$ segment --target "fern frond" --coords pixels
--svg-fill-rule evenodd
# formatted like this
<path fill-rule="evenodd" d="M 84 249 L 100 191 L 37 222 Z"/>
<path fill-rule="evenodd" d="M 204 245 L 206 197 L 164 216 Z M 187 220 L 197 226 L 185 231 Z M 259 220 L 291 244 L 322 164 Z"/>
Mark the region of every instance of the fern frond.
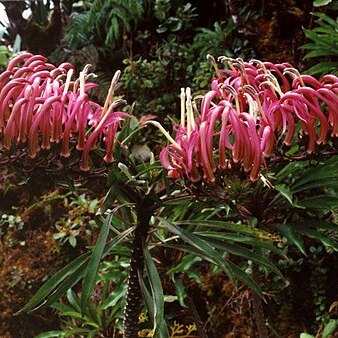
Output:
<path fill-rule="evenodd" d="M 310 59 L 314 59 L 318 60 L 316 65 L 307 70 L 307 73 L 311 75 L 321 75 L 329 72 L 335 74 L 338 72 L 338 37 L 337 33 L 338 29 L 338 22 L 323 13 L 314 13 L 313 15 L 319 18 L 316 22 L 318 26 L 310 30 L 304 30 L 305 35 L 311 42 L 304 44 L 302 49 L 307 51 L 303 59 L 305 60 Z"/>
<path fill-rule="evenodd" d="M 88 21 L 89 17 L 88 12 L 82 13 L 78 13 L 74 12 L 71 16 L 70 20 L 67 26 L 67 29 L 65 35 L 65 41 L 73 48 L 80 48 L 87 44 L 89 40 L 89 31 L 88 27 L 89 27 Z"/>
<path fill-rule="evenodd" d="M 132 26 L 137 24 L 142 17 L 144 12 L 143 1 L 139 0 L 109 0 L 105 1 L 99 0 L 95 0 L 93 3 L 89 12 L 89 17 L 88 22 L 90 30 L 96 31 L 99 37 L 104 41 L 106 46 L 113 47 L 120 41 L 122 41 L 122 33 L 128 33 L 132 30 Z"/>

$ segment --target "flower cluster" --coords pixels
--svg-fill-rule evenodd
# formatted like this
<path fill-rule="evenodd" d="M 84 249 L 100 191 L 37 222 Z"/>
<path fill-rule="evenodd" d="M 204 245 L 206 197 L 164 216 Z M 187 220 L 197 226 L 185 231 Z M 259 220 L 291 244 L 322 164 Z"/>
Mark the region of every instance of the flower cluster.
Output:
<path fill-rule="evenodd" d="M 65 157 L 70 156 L 70 143 L 73 138 L 77 140 L 76 148 L 82 152 L 81 169 L 85 171 L 89 171 L 89 152 L 96 147 L 98 141 L 103 139 L 105 144 L 105 161 L 109 163 L 113 161 L 112 153 L 115 135 L 121 121 L 126 118 L 129 114 L 113 111 L 117 106 L 121 104 L 122 100 L 113 101 L 114 92 L 120 73 L 116 72 L 112 80 L 110 89 L 103 107 L 97 103 L 90 100 L 87 92 L 97 84 L 85 82 L 91 74 L 88 74 L 88 66 L 81 72 L 78 79 L 72 80 L 74 70 L 72 64 L 64 63 L 57 67 L 47 62 L 46 58 L 40 55 L 33 55 L 29 53 L 22 53 L 11 60 L 6 70 L 0 76 L 0 135 L 3 139 L 3 147 L 10 150 L 14 144 L 27 144 L 28 155 L 33 159 L 41 149 L 49 149 L 52 143 L 62 143 L 61 155 Z"/>
<path fill-rule="evenodd" d="M 254 60 L 245 63 L 240 59 L 232 59 L 220 56 L 220 61 L 228 63 L 230 69 L 224 70 L 218 69 L 216 61 L 210 57 L 218 76 L 212 81 L 211 90 L 202 99 L 199 112 L 192 102 L 190 88 L 181 91 L 181 124 L 174 126 L 176 137 L 172 138 L 165 132 L 171 144 L 162 150 L 160 157 L 162 165 L 169 170 L 169 176 L 173 178 L 185 177 L 194 182 L 204 179 L 211 183 L 215 181 L 215 172 L 227 170 L 235 163 L 239 163 L 253 182 L 259 178 L 261 168 L 266 158 L 271 156 L 279 139 L 288 146 L 293 144 L 296 134 L 300 133 L 307 136 L 307 153 L 313 152 L 316 144 L 325 143 L 328 137 L 338 137 L 338 77 L 326 74 L 320 81 L 308 75 L 302 75 L 289 64 L 276 64 Z M 150 122 L 161 128 L 157 122 Z"/>

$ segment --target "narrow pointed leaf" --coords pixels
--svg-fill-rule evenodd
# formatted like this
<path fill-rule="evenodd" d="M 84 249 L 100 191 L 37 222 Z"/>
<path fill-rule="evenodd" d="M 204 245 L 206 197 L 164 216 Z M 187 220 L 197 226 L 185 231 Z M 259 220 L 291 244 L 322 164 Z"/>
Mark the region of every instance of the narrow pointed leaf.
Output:
<path fill-rule="evenodd" d="M 331 319 L 325 327 L 322 333 L 322 338 L 329 338 L 329 336 L 334 334 L 336 330 L 338 321 L 334 320 L 336 319 Z"/>
<path fill-rule="evenodd" d="M 280 193 L 293 207 L 293 201 L 292 190 L 291 192 L 290 188 L 283 184 L 278 184 L 274 186 L 275 189 L 280 192 Z"/>
<path fill-rule="evenodd" d="M 228 231 L 245 234 L 253 237 L 262 239 L 271 240 L 274 238 L 272 234 L 261 229 L 256 228 L 245 224 L 240 224 L 231 222 L 227 222 L 215 220 L 190 220 L 188 221 L 178 221 L 173 224 L 177 224 L 189 226 L 193 226 L 195 231 L 202 230 L 196 228 L 212 228 L 220 230 Z"/>
<path fill-rule="evenodd" d="M 140 275 L 139 277 L 139 281 L 140 287 L 146 307 L 150 316 L 151 320 L 153 320 L 154 316 L 154 306 L 152 297 L 144 282 L 143 278 Z"/>
<path fill-rule="evenodd" d="M 300 252 L 306 256 L 305 248 L 302 240 L 296 233 L 293 228 L 289 225 L 281 224 L 280 223 L 277 227 L 281 232 L 288 240 L 289 242 L 297 247 Z"/>
<path fill-rule="evenodd" d="M 182 281 L 179 277 L 175 277 L 174 275 L 174 282 L 175 292 L 177 296 L 178 301 L 181 306 L 187 308 L 187 306 L 184 301 L 185 298 L 187 294 L 186 291 L 185 287 Z"/>
<path fill-rule="evenodd" d="M 227 261 L 227 268 L 232 270 L 232 281 L 235 282 L 234 278 L 238 278 L 248 285 L 256 294 L 263 298 L 261 290 L 257 283 L 247 274 L 244 272 L 237 266 L 229 261 Z M 162 246 L 194 254 L 214 264 L 220 268 L 226 273 L 229 271 L 224 268 L 224 264 L 220 264 L 221 262 L 215 260 L 211 257 L 206 255 L 204 251 L 198 249 L 198 248 L 186 245 L 172 244 L 162 244 Z M 188 270 L 187 273 L 190 277 L 189 272 L 193 270 Z"/>
<path fill-rule="evenodd" d="M 268 260 L 262 256 L 254 252 L 253 252 L 246 248 L 234 244 L 226 243 L 223 241 L 209 239 L 207 242 L 208 243 L 212 246 L 219 249 L 223 250 L 226 252 L 239 256 L 244 257 L 245 259 L 253 261 L 257 263 L 262 266 L 264 266 L 272 271 L 273 271 L 281 276 L 281 273 L 275 265 L 274 265 Z"/>
<path fill-rule="evenodd" d="M 79 267 L 79 266 L 83 267 L 84 263 L 89 260 L 90 252 L 89 252 L 80 256 L 63 268 L 52 277 L 41 287 L 24 307 L 15 314 L 18 315 L 23 313 L 32 310 L 45 301 L 47 296 L 51 294 L 57 288 L 59 284 L 63 281 L 69 276 L 73 274 Z"/>
<path fill-rule="evenodd" d="M 181 228 L 176 225 L 165 220 L 161 218 L 159 218 L 162 223 L 167 230 L 179 236 L 183 240 L 192 246 L 198 249 L 204 253 L 204 255 L 209 257 L 226 272 L 230 279 L 233 279 L 233 273 L 229 267 L 228 262 L 214 249 L 202 239 L 191 233 Z"/>
<path fill-rule="evenodd" d="M 81 312 L 84 313 L 91 293 L 94 286 L 97 273 L 99 266 L 104 250 L 107 239 L 109 233 L 109 229 L 112 217 L 113 217 L 113 213 L 110 213 L 102 226 L 98 239 L 91 256 L 87 267 L 83 283 L 81 299 Z"/>
<path fill-rule="evenodd" d="M 60 330 L 55 330 L 53 331 L 49 331 L 39 334 L 34 338 L 45 338 L 60 337 L 64 337 L 61 335 L 65 332 Z"/>
<path fill-rule="evenodd" d="M 152 294 L 154 314 L 154 337 L 169 338 L 169 334 L 166 326 L 164 320 L 164 298 L 161 280 L 156 267 L 152 258 L 147 248 L 145 246 L 144 249 L 145 267 L 147 272 Z"/>
<path fill-rule="evenodd" d="M 221 232 L 205 231 L 199 231 L 193 233 L 200 236 L 204 236 L 209 238 L 216 239 L 224 241 L 227 241 L 227 243 L 231 243 L 236 242 L 252 246 L 253 247 L 266 249 L 275 253 L 282 257 L 286 258 L 286 256 L 284 252 L 273 244 L 272 241 L 262 240 L 250 237 L 239 235 L 225 233 Z"/>

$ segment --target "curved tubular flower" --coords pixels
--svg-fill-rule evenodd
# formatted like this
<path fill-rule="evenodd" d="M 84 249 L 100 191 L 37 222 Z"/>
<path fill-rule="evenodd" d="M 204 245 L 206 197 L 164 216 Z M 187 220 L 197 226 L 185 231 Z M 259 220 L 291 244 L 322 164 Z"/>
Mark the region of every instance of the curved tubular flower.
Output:
<path fill-rule="evenodd" d="M 192 114 L 187 113 L 191 104 L 190 89 L 181 92 L 181 123 L 173 127 L 177 136 L 173 139 L 161 126 L 170 143 L 160 154 L 160 160 L 163 166 L 169 170 L 169 176 L 173 178 L 183 178 L 194 181 L 202 179 L 213 185 L 219 175 L 223 176 L 233 163 L 239 163 L 249 175 L 252 181 L 259 179 L 261 166 L 265 163 L 265 158 L 272 156 L 278 139 L 282 139 L 285 144 L 289 146 L 294 142 L 296 132 L 307 135 L 307 153 L 313 152 L 318 144 L 324 144 L 331 133 L 332 137 L 338 137 L 338 77 L 331 75 L 326 75 L 320 80 L 301 74 L 288 63 L 276 64 L 254 60 L 248 63 L 240 59 L 233 59 L 220 56 L 219 61 L 228 63 L 230 70 L 219 70 L 215 59 L 209 56 L 218 77 L 211 81 L 211 90 L 202 97 L 199 114 L 192 119 Z M 182 98 L 185 94 L 188 99 L 185 103 Z"/>
<path fill-rule="evenodd" d="M 112 154 L 115 136 L 121 121 L 128 117 L 128 113 L 116 112 L 115 108 L 123 102 L 122 100 L 114 101 L 113 96 L 120 72 L 115 73 L 104 107 L 90 100 L 88 96 L 88 91 L 97 85 L 93 83 L 86 83 L 86 79 L 92 74 L 87 74 L 89 67 L 87 66 L 80 74 L 79 79 L 72 80 L 74 70 L 72 64 L 64 63 L 57 67 L 47 62 L 46 58 L 40 55 L 33 55 L 29 53 L 22 53 L 10 61 L 6 70 L 0 76 L 0 134 L 3 138 L 3 147 L 8 150 L 17 145 L 27 143 L 28 155 L 33 159 L 41 149 L 49 149 L 52 143 L 62 143 L 61 155 L 65 157 L 70 156 L 70 143 L 77 138 L 76 149 L 83 152 L 81 167 L 84 171 L 90 169 L 88 164 L 89 154 L 98 140 L 104 140 L 106 145 L 106 154 L 104 159 L 108 164 L 114 160 Z"/>

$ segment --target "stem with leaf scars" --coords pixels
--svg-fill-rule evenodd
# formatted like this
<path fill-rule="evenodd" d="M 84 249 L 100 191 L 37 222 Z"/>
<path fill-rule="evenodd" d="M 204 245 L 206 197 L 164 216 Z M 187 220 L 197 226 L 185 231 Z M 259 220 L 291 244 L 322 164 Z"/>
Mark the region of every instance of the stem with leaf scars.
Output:
<path fill-rule="evenodd" d="M 143 197 L 137 196 L 138 200 L 136 202 L 136 209 L 138 221 L 137 227 L 134 234 L 133 246 L 130 263 L 130 269 L 128 281 L 128 285 L 126 299 L 126 305 L 124 311 L 124 320 L 123 324 L 124 328 L 124 333 L 123 338 L 137 338 L 139 329 L 139 317 L 142 307 L 142 295 L 139 280 L 139 275 L 143 274 L 144 264 L 143 246 L 149 227 L 149 222 L 152 215 L 154 204 L 152 200 L 147 196 Z"/>

